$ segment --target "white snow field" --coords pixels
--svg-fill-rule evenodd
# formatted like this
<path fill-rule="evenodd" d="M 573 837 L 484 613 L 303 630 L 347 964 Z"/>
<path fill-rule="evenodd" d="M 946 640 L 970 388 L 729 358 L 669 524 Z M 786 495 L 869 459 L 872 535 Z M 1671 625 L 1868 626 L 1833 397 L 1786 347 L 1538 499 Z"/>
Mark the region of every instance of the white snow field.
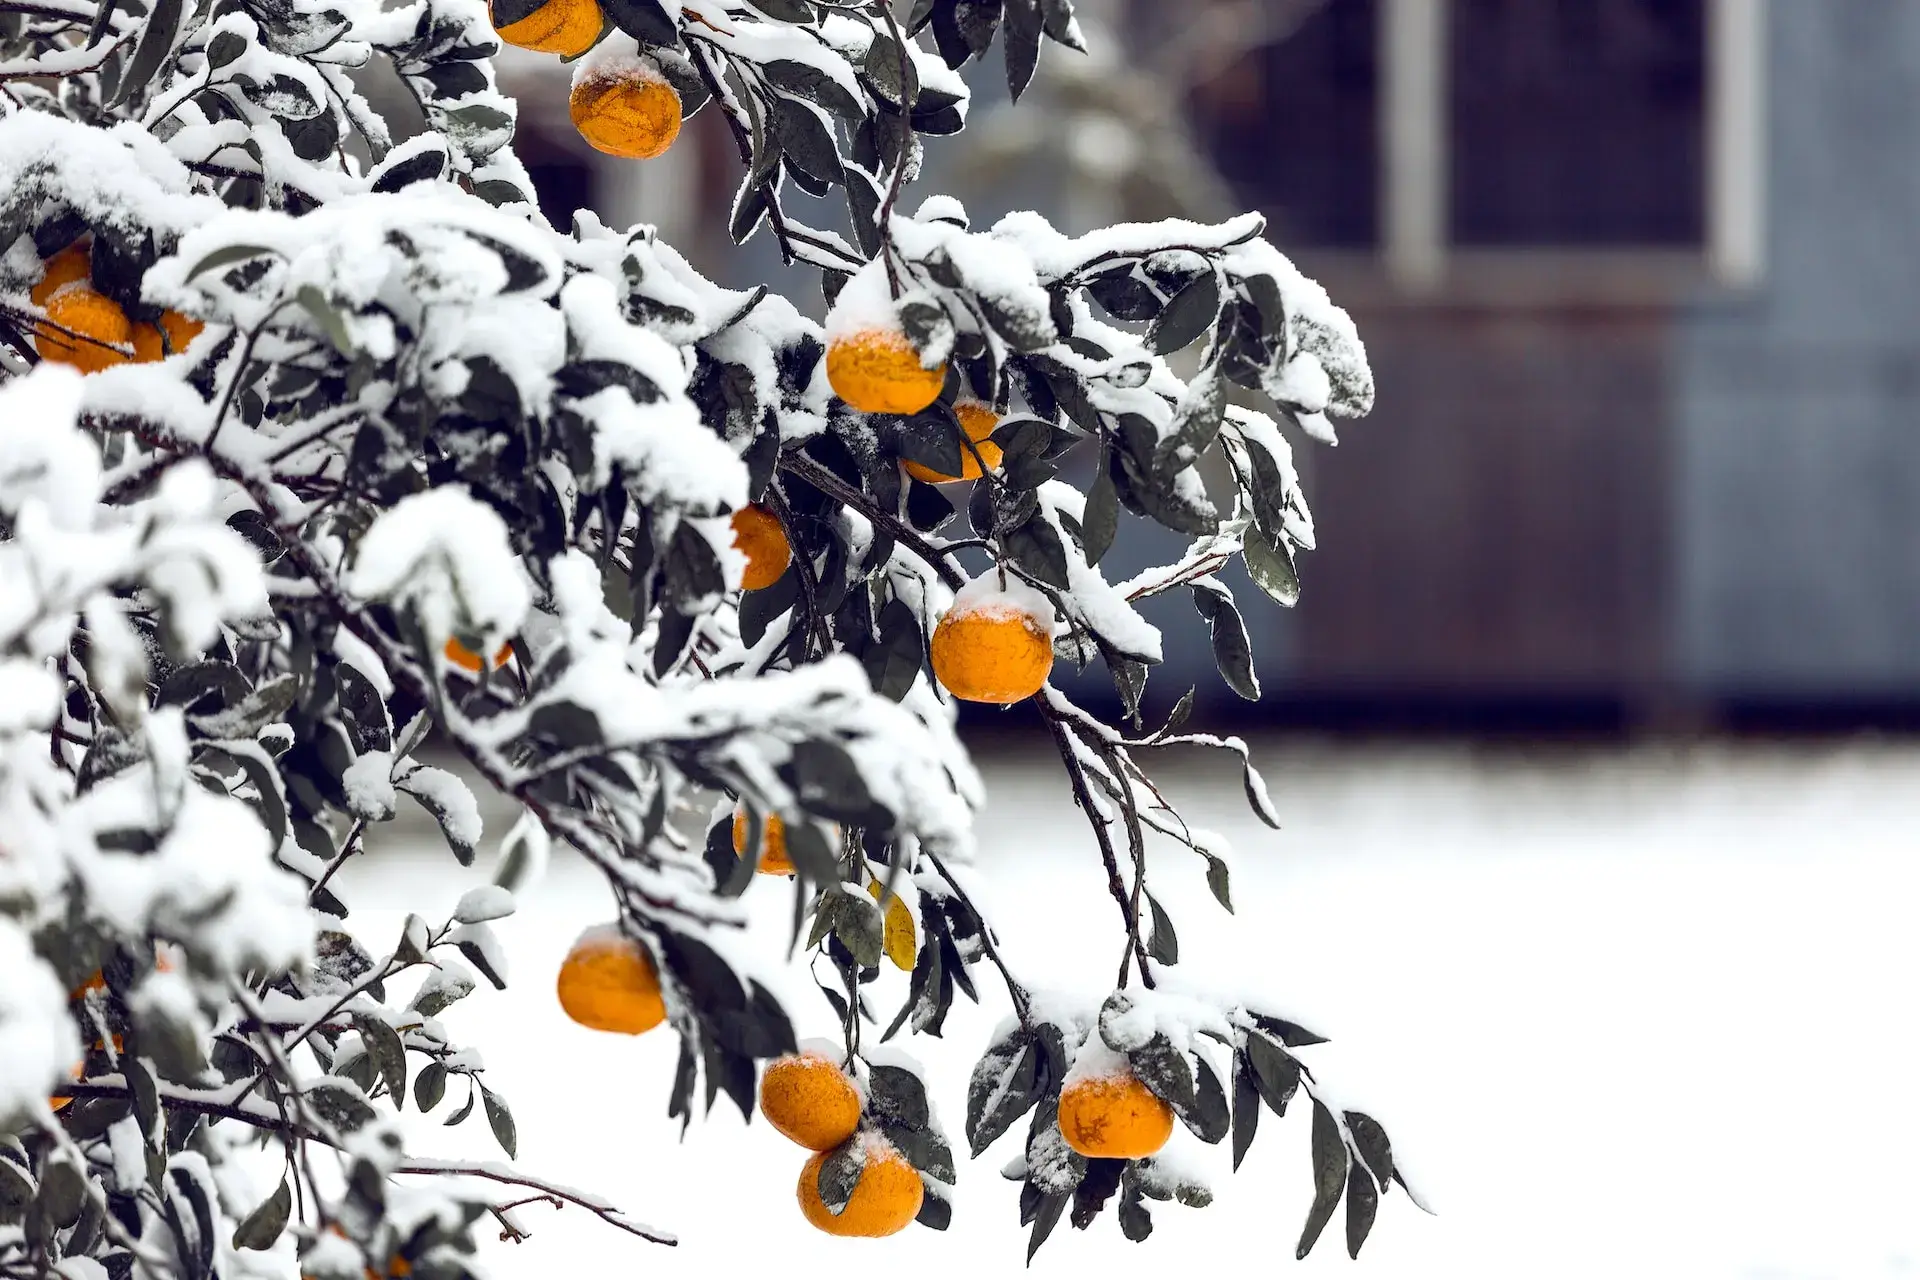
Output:
<path fill-rule="evenodd" d="M 1920 747 L 1870 746 L 1491 756 L 1441 748 L 1361 750 L 1294 744 L 1257 752 L 1287 825 L 1276 834 L 1258 826 L 1241 799 L 1238 772 L 1199 752 L 1164 773 L 1191 820 L 1234 837 L 1236 918 L 1208 898 L 1197 858 L 1158 853 L 1153 880 L 1179 926 L 1184 973 L 1270 994 L 1270 1004 L 1334 1039 L 1305 1053 L 1323 1081 L 1388 1125 L 1403 1169 L 1439 1212 L 1428 1218 L 1395 1192 L 1357 1264 L 1346 1259 L 1338 1218 L 1305 1265 L 1291 1258 L 1309 1196 L 1305 1110 L 1269 1117 L 1242 1172 L 1229 1175 L 1226 1150 L 1175 1135 L 1215 1177 L 1216 1203 L 1203 1211 L 1156 1205 L 1153 1239 L 1129 1245 L 1108 1213 L 1084 1234 L 1062 1223 L 1034 1263 L 1035 1274 L 1227 1272 L 1505 1280 L 1843 1280 L 1920 1275 L 1920 1034 L 1914 1021 L 1920 980 Z M 959 1129 L 969 1068 L 1005 1004 L 989 969 L 977 973 L 985 1010 L 958 1002 L 944 1041 L 914 1042 L 962 1160 L 953 1229 L 870 1241 L 833 1241 L 805 1225 L 792 1198 L 803 1153 L 760 1122 L 746 1128 L 725 1100 L 682 1141 L 664 1114 L 676 1049 L 668 1033 L 628 1040 L 577 1029 L 555 1007 L 552 976 L 578 928 L 612 914 L 604 890 L 585 866 L 560 858 L 499 930 L 515 965 L 505 994 L 484 988 L 445 1017 L 452 1033 L 484 1049 L 490 1080 L 517 1113 L 522 1168 L 608 1197 L 633 1216 L 681 1234 L 672 1251 L 623 1236 L 580 1210 L 521 1209 L 531 1240 L 486 1251 L 497 1276 L 698 1276 L 898 1274 L 1009 1277 L 1024 1263 L 1014 1186 L 997 1175 L 1017 1138 L 968 1163 Z M 1029 984 L 1105 992 L 1121 955 L 1117 919 L 1091 839 L 1048 756 L 1015 753 L 983 760 L 993 807 L 982 818 L 983 869 L 1009 961 Z M 358 869 L 346 884 L 360 930 L 385 945 L 406 904 L 443 913 L 478 878 L 423 842 Z M 791 901 L 782 881 L 762 880 L 752 888 L 755 944 L 782 955 Z M 499 1158 L 479 1117 L 457 1130 L 415 1120 L 420 1153 Z M 803 1037 L 834 1032 L 826 1006 L 796 968 L 782 993 Z M 889 972 L 885 1015 L 905 991 Z M 490 810 L 489 843 L 505 829 Z"/>

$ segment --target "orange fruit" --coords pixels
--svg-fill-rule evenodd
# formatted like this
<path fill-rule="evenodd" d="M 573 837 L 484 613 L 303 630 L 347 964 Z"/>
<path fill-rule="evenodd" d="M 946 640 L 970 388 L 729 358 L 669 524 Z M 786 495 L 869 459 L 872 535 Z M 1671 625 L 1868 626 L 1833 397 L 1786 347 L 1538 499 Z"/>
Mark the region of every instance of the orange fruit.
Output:
<path fill-rule="evenodd" d="M 937 400 L 945 383 L 945 368 L 924 368 L 919 354 L 901 330 L 866 329 L 831 339 L 827 354 L 827 371 L 834 394 L 860 412 L 901 415 L 917 414 Z"/>
<path fill-rule="evenodd" d="M 508 43 L 525 49 L 575 58 L 592 47 L 606 26 L 606 20 L 596 0 L 550 0 L 531 13 L 505 26 L 495 25 L 496 33 Z"/>
<path fill-rule="evenodd" d="M 1035 695 L 1044 686 L 1054 659 L 1048 622 L 1003 597 L 985 594 L 969 600 L 964 594 L 937 624 L 931 643 L 932 670 L 942 686 L 962 700 L 1004 705 Z"/>
<path fill-rule="evenodd" d="M 770 814 L 766 819 L 761 835 L 760 861 L 757 870 L 758 874 L 779 875 L 793 875 L 796 869 L 788 853 L 784 822 L 778 814 Z M 745 856 L 748 833 L 748 819 L 744 807 L 737 807 L 732 824 L 732 841 L 737 856 Z"/>
<path fill-rule="evenodd" d="M 955 412 L 968 439 L 976 449 L 962 448 L 962 472 L 956 476 L 942 474 L 916 461 L 905 460 L 905 470 L 916 479 L 929 484 L 939 484 L 978 479 L 982 473 L 982 461 L 989 468 L 997 468 L 1003 456 L 1003 449 L 989 438 L 1001 419 L 989 406 L 971 401 L 965 401 L 955 405 Z"/>
<path fill-rule="evenodd" d="M 478 675 L 483 671 L 483 664 L 480 655 L 456 638 L 449 637 L 443 649 L 443 653 L 448 662 L 471 675 Z M 496 669 L 506 664 L 512 657 L 512 644 L 507 642 L 493 655 L 492 666 Z"/>
<path fill-rule="evenodd" d="M 45 261 L 41 280 L 30 289 L 29 296 L 34 305 L 44 308 L 57 290 L 68 284 L 86 281 L 90 273 L 90 250 L 83 242 L 75 242 Z"/>
<path fill-rule="evenodd" d="M 621 158 L 652 159 L 666 152 L 678 137 L 684 113 L 679 95 L 668 82 L 642 64 L 629 62 L 616 68 L 584 68 L 576 78 L 569 95 L 569 114 L 578 132 L 595 150 Z"/>
<path fill-rule="evenodd" d="M 735 536 L 734 545 L 748 560 L 742 579 L 742 589 L 750 591 L 764 589 L 779 581 L 791 561 L 792 553 L 786 534 L 777 517 L 765 506 L 754 504 L 743 508 L 732 516 L 731 523 Z"/>
<path fill-rule="evenodd" d="M 777 1131 L 805 1148 L 817 1152 L 829 1151 L 846 1141 L 857 1130 L 862 1108 L 861 1095 L 837 1063 L 818 1053 L 803 1053 L 774 1060 L 765 1068 L 760 1085 L 760 1112 Z"/>
<path fill-rule="evenodd" d="M 1171 1136 L 1174 1122 L 1173 1109 L 1130 1072 L 1115 1076 L 1099 1076 L 1070 1081 L 1061 1091 L 1058 1109 L 1058 1126 L 1069 1147 L 1083 1155 L 1096 1158 L 1138 1159 L 1156 1154 Z"/>
<path fill-rule="evenodd" d="M 804 1215 L 811 1224 L 827 1234 L 844 1237 L 883 1237 L 895 1234 L 914 1221 L 922 1205 L 924 1189 L 919 1173 L 891 1146 L 876 1143 L 876 1149 L 870 1150 L 849 1202 L 838 1216 L 832 1213 L 820 1197 L 817 1180 L 828 1155 L 822 1151 L 808 1160 L 800 1176 L 797 1193 Z"/>
<path fill-rule="evenodd" d="M 652 961 L 634 940 L 617 931 L 617 926 L 605 925 L 587 929 L 575 943 L 558 972 L 557 993 L 562 1009 L 573 1021 L 592 1029 L 625 1034 L 641 1034 L 661 1024 L 666 1015 L 658 974 Z"/>
<path fill-rule="evenodd" d="M 68 365 L 86 374 L 129 361 L 129 356 L 102 344 L 128 345 L 132 339 L 132 327 L 122 307 L 83 282 L 70 282 L 54 290 L 43 308 L 53 328 L 44 329 L 37 338 L 40 355 L 47 362 Z M 69 332 L 82 337 L 68 337 Z"/>

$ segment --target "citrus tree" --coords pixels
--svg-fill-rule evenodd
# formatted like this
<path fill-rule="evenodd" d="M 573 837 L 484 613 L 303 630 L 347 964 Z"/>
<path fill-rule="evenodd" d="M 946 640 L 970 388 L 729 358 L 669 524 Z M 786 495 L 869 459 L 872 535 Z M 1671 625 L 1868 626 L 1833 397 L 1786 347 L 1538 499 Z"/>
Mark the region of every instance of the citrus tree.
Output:
<path fill-rule="evenodd" d="M 97 0 L 0 1 L 0 1276 L 459 1276 L 471 1271 L 476 1227 L 518 1235 L 517 1202 L 566 1200 L 647 1241 L 672 1241 L 603 1202 L 507 1164 L 452 1162 L 406 1148 L 394 1113 L 481 1114 L 511 1159 L 513 1115 L 456 1029 L 462 997 L 509 975 L 492 923 L 556 840 L 604 874 L 612 918 L 586 927 L 555 984 L 567 1014 L 605 1032 L 677 1036 L 679 1069 L 660 1085 L 676 1118 L 726 1098 L 813 1152 L 797 1183 L 804 1219 L 839 1236 L 948 1226 L 960 1161 L 899 1035 L 938 1034 L 954 997 L 1004 999 L 1008 1020 L 979 1052 L 959 1137 L 974 1155 L 1024 1123 L 1008 1174 L 1036 1249 L 1064 1214 L 1083 1228 L 1111 1205 L 1129 1238 L 1150 1233 L 1149 1200 L 1205 1205 L 1208 1189 L 1161 1151 L 1176 1124 L 1244 1155 L 1265 1109 L 1309 1109 L 1315 1191 L 1298 1248 L 1304 1256 L 1344 1201 L 1347 1247 L 1357 1252 L 1398 1173 L 1382 1126 L 1328 1100 L 1296 1050 L 1317 1038 L 1273 1007 L 1184 985 L 1159 877 L 1198 874 L 1230 912 L 1229 851 L 1170 807 L 1140 762 L 1176 744 L 1226 752 L 1259 818 L 1276 819 L 1244 743 L 1187 729 L 1192 693 L 1156 728 L 1139 716 L 1162 637 L 1135 605 L 1162 592 L 1189 593 L 1231 690 L 1260 693 L 1228 565 L 1289 606 L 1313 528 L 1276 415 L 1317 436 L 1370 408 L 1371 376 L 1349 318 L 1261 237 L 1261 221 L 1119 226 L 1071 239 L 1030 213 L 978 230 L 950 196 L 904 202 L 928 139 L 962 130 L 970 99 L 957 70 L 999 43 L 1016 97 L 1046 46 L 1081 43 L 1066 0 L 568 0 Z M 672 145 L 686 115 L 713 112 L 738 144 L 742 175 L 727 220 L 819 272 L 826 323 L 767 289 L 722 290 L 644 226 L 619 231 L 583 211 L 562 231 L 539 216 L 489 62 L 501 39 L 574 60 L 572 117 L 595 148 L 642 162 Z M 1065 993 L 1027 986 L 978 906 L 969 827 L 982 787 L 953 730 L 955 700 L 1025 704 L 1058 745 L 1064 790 L 1089 821 L 1119 922 L 1113 987 Z M 484 839 L 467 783 L 418 754 L 432 745 L 519 806 L 494 875 L 443 920 L 410 916 L 397 939 L 356 937 L 335 877 L 404 803 L 424 806 L 463 865 Z M 733 947 L 744 893 L 792 893 L 795 963 L 811 967 L 838 1037 L 800 1045 L 788 1011 Z M 1100 567 L 1124 517 L 1189 539 L 1176 562 L 1112 582 Z M 1128 714 L 1110 725 L 1047 683 L 1056 662 L 1109 671 Z M 381 115 L 367 93 L 376 76 L 401 85 L 410 110 Z M 904 1004 L 879 1008 L 874 984 L 889 965 L 908 972 Z"/>

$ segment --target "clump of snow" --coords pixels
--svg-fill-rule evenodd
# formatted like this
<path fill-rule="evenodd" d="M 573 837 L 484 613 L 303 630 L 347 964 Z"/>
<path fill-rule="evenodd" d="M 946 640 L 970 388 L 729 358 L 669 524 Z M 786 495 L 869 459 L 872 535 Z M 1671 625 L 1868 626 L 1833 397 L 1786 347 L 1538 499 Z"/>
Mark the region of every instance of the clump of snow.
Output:
<path fill-rule="evenodd" d="M 840 291 L 827 315 L 825 329 L 829 342 L 866 333 L 898 333 L 902 331 L 883 260 L 875 259 L 853 274 Z"/>
<path fill-rule="evenodd" d="M 356 817 L 372 822 L 382 822 L 392 818 L 397 806 L 397 796 L 392 780 L 394 758 L 392 752 L 370 751 L 358 757 L 342 774 L 341 782 L 349 811 Z"/>
<path fill-rule="evenodd" d="M 496 885 L 483 885 L 470 890 L 461 897 L 453 912 L 453 918 L 464 924 L 482 923 L 512 915 L 515 909 L 514 895 L 506 888 Z"/>
<path fill-rule="evenodd" d="M 475 848 L 483 835 L 483 821 L 471 790 L 461 778 L 446 770 L 433 766 L 415 766 L 408 769 L 400 780 L 400 788 L 418 797 L 432 808 L 443 829 L 450 838 L 467 848 Z"/>
<path fill-rule="evenodd" d="M 1055 630 L 1055 607 L 1046 595 L 1012 574 L 1007 575 L 1003 584 L 997 572 L 990 570 L 970 580 L 954 594 L 948 616 L 974 616 L 990 618 L 1019 618 L 1043 633 L 1050 634 Z"/>
<path fill-rule="evenodd" d="M 381 514 L 361 538 L 346 586 L 357 596 L 411 606 L 430 641 L 461 632 L 480 635 L 490 650 L 519 628 L 531 604 L 531 593 L 500 516 L 461 487 L 450 484 L 406 497 Z"/>
<path fill-rule="evenodd" d="M 637 47 L 617 38 L 602 40 L 573 64 L 572 86 L 576 89 L 590 82 L 614 80 L 635 83 L 669 84 L 655 62 L 639 53 Z"/>
<path fill-rule="evenodd" d="M 13 921 L 0 917 L 0 972 L 8 975 L 0 984 L 0 1128 L 5 1122 L 43 1109 L 51 1086 L 83 1055 L 67 1010 L 67 995 L 54 972 L 34 953 L 28 938 Z"/>
<path fill-rule="evenodd" d="M 1076 1053 L 1063 1085 L 1068 1086 L 1085 1081 L 1121 1078 L 1132 1074 L 1132 1069 L 1124 1052 L 1112 1046 L 1100 1036 L 1090 1035 L 1083 1042 Z"/>

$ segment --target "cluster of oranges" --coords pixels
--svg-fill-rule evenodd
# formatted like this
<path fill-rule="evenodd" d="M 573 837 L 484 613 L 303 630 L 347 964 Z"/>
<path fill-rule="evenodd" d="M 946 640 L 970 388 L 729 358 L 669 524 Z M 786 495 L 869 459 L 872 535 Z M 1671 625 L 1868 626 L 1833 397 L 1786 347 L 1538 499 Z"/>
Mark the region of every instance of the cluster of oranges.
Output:
<path fill-rule="evenodd" d="M 860 1134 L 863 1101 L 859 1090 L 840 1065 L 820 1053 L 806 1052 L 777 1059 L 764 1070 L 760 1088 L 760 1111 L 774 1129 L 814 1154 L 803 1166 L 797 1185 L 797 1197 L 807 1222 L 827 1234 L 846 1237 L 883 1237 L 897 1233 L 915 1220 L 923 1204 L 924 1188 L 918 1171 L 890 1144 L 874 1132 L 861 1135 L 858 1151 L 862 1166 L 848 1202 L 837 1215 L 825 1202 L 819 1190 L 820 1173 L 832 1153 Z"/>
<path fill-rule="evenodd" d="M 155 322 L 132 321 L 118 303 L 94 287 L 91 281 L 91 250 L 85 242 L 77 242 L 58 252 L 46 262 L 42 279 L 28 291 L 31 302 L 42 309 L 49 324 L 36 341 L 39 356 L 47 362 L 67 365 L 87 374 L 123 363 L 149 363 L 181 350 L 205 328 L 202 323 L 171 310 L 163 311 Z"/>
<path fill-rule="evenodd" d="M 584 140 L 603 153 L 629 159 L 652 159 L 667 152 L 678 136 L 683 122 L 683 105 L 677 92 L 650 63 L 636 56 L 585 63 L 577 70 L 569 99 L 570 117 Z M 596 0 L 549 0 L 526 15 L 501 24 L 495 13 L 495 32 L 510 45 L 571 59 L 580 57 L 595 47 L 610 24 Z"/>

